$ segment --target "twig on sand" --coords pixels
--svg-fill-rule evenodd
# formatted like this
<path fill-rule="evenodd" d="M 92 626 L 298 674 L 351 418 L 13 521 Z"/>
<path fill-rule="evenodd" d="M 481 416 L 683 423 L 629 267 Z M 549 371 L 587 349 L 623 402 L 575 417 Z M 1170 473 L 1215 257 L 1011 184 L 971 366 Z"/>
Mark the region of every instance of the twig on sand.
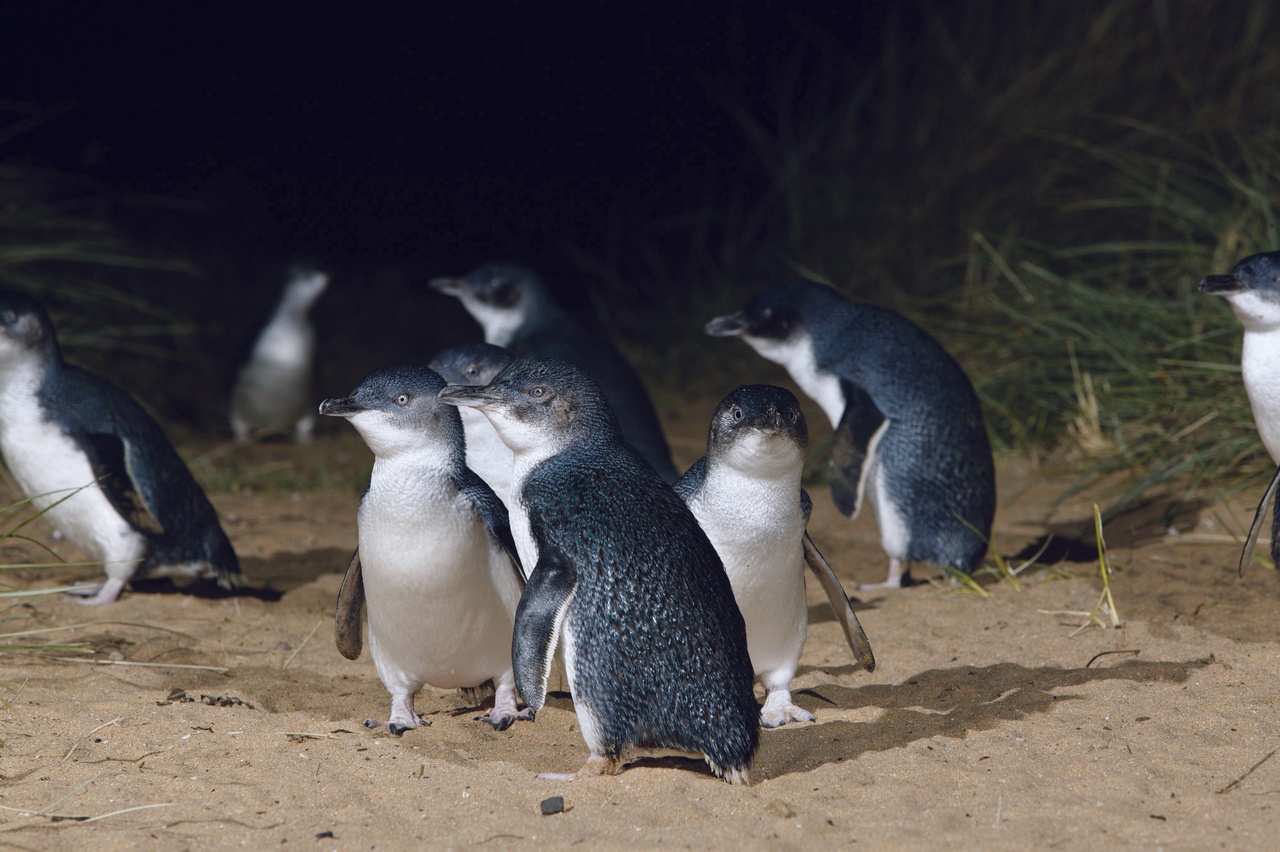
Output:
<path fill-rule="evenodd" d="M 122 721 L 123 717 L 118 717 L 93 729 L 76 740 L 63 758 L 61 762 L 65 763 L 72 755 L 81 742 L 104 728 L 117 724 Z"/>
<path fill-rule="evenodd" d="M 1225 794 L 1230 792 L 1238 786 L 1264 763 L 1276 754 L 1278 750 L 1273 750 L 1258 761 L 1244 773 L 1221 789 L 1216 792 L 1220 794 Z"/>
<path fill-rule="evenodd" d="M 286 668 L 289 664 L 298 654 L 311 638 L 323 622 L 323 619 L 317 623 L 293 652 L 282 664 L 281 669 Z"/>
<path fill-rule="evenodd" d="M 1125 649 L 1121 650 L 1113 650 L 1100 652 L 1094 655 L 1086 664 L 1086 669 L 1091 668 L 1094 662 L 1104 656 L 1116 654 L 1127 654 L 1136 656 L 1140 654 L 1140 649 Z"/>

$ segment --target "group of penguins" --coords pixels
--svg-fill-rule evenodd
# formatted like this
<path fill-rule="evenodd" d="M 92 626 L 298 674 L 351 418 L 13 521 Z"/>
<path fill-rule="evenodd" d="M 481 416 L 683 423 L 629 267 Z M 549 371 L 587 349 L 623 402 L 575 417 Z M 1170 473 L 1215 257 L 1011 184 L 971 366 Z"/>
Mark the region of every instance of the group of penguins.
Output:
<path fill-rule="evenodd" d="M 317 413 L 349 420 L 375 455 L 370 483 L 358 506 L 358 543 L 338 595 L 334 638 L 345 658 L 359 658 L 365 614 L 370 653 L 392 701 L 387 721 L 365 720 L 399 734 L 425 723 L 413 708 L 420 687 L 460 688 L 469 703 L 494 702 L 482 719 L 499 731 L 537 715 L 554 668 L 561 665 L 590 756 L 582 772 L 611 774 L 640 757 L 701 757 L 721 778 L 744 783 L 763 727 L 815 719 L 789 693 L 807 631 L 806 566 L 823 588 L 857 662 L 870 672 L 875 656 L 839 581 L 806 530 L 812 504 L 800 481 L 808 445 L 806 420 L 793 393 L 772 385 L 741 385 L 722 400 L 712 415 L 705 456 L 678 476 L 652 404 L 635 372 L 618 352 L 559 307 L 536 274 L 520 266 L 490 265 L 430 286 L 459 300 L 483 328 L 485 342 L 445 349 L 428 365 L 397 363 L 370 372 L 349 396 L 323 400 Z M 977 394 L 959 364 L 925 330 L 893 311 L 849 300 L 825 284 L 795 279 L 757 293 L 738 312 L 709 320 L 707 335 L 740 337 L 761 356 L 782 366 L 831 421 L 830 490 L 837 508 L 851 518 L 869 500 L 889 562 L 888 587 L 906 584 L 911 562 L 972 574 L 986 555 L 996 504 L 994 462 Z M 39 301 L 21 293 L 0 293 L 0 451 L 15 481 L 54 526 L 105 568 L 106 582 L 76 590 L 87 604 L 111 603 L 131 578 L 170 575 L 212 576 L 227 589 L 241 585 L 240 564 L 214 509 L 158 425 L 128 394 L 102 378 L 64 362 L 52 323 Z M 307 441 L 316 421 L 308 379 L 315 336 L 306 316 L 328 283 L 322 272 L 297 269 L 233 387 L 230 424 L 237 439 L 290 428 Z M 1206 277 L 1200 289 L 1227 297 L 1246 330 L 1243 376 L 1267 447 L 1280 461 L 1280 391 L 1250 368 L 1250 347 L 1260 352 L 1280 326 L 1280 252 L 1245 258 L 1231 274 Z M 766 691 L 762 708 L 753 694 L 757 677 Z"/>

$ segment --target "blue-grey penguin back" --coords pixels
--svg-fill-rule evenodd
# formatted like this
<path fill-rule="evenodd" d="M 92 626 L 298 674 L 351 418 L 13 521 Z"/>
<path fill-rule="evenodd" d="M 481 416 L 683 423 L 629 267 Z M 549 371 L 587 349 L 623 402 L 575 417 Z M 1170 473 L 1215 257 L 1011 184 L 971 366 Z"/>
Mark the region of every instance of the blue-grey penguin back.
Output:
<path fill-rule="evenodd" d="M 555 439 L 562 449 L 529 471 L 517 500 L 527 508 L 531 532 L 539 547 L 539 566 L 547 562 L 570 564 L 577 577 L 565 618 L 565 631 L 572 641 L 575 698 L 596 720 L 606 754 L 615 758 L 631 747 L 671 749 L 704 753 L 712 765 L 727 773 L 745 772 L 758 744 L 758 713 L 743 621 L 718 555 L 686 505 L 626 443 L 612 411 L 593 380 L 579 369 L 564 362 L 520 359 L 501 372 L 486 391 L 513 399 L 530 388 L 551 395 L 549 418 L 558 418 Z M 522 614 L 537 603 L 528 599 L 539 583 L 533 576 L 517 617 L 517 646 L 520 642 Z M 541 686 L 523 680 L 517 647 L 517 683 L 523 692 Z"/>

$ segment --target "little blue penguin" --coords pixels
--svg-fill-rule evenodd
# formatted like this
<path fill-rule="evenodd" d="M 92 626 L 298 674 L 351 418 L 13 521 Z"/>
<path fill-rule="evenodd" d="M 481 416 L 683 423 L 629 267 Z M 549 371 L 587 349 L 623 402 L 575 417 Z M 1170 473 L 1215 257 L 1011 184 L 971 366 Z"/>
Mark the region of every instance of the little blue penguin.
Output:
<path fill-rule="evenodd" d="M 77 546 L 105 565 L 106 583 L 79 591 L 90 605 L 113 602 L 129 580 L 146 576 L 213 576 L 224 589 L 237 588 L 241 580 L 240 564 L 211 503 L 157 423 L 127 393 L 102 378 L 64 362 L 52 323 L 42 305 L 23 294 L 0 293 L 0 453 L 22 492 Z"/>
<path fill-rule="evenodd" d="M 804 562 L 820 582 L 859 664 L 870 672 L 876 666 L 869 642 L 837 577 L 812 541 L 806 528 L 812 505 L 800 482 L 808 441 L 807 424 L 796 397 L 788 390 L 769 385 L 741 386 L 723 399 L 712 417 L 706 455 L 688 470 L 674 488 L 685 500 L 722 559 L 746 625 L 748 649 L 755 672 L 767 690 L 760 716 L 763 727 L 773 728 L 794 721 L 814 721 L 814 715 L 792 703 L 790 689 L 806 638 L 807 620 Z"/>
<path fill-rule="evenodd" d="M 513 650 L 517 686 L 532 710 L 544 706 L 547 679 L 557 644 L 563 645 L 567 677 L 582 734 L 590 752 L 583 774 L 616 774 L 625 764 L 646 756 L 703 757 L 714 772 L 732 782 L 743 782 L 758 744 L 759 726 L 744 624 L 720 558 L 687 506 L 624 441 L 618 424 L 596 383 L 577 367 L 555 360 L 517 359 L 485 387 L 448 386 L 439 396 L 443 401 L 480 409 L 515 454 L 511 509 L 512 529 L 520 556 L 531 571 L 517 614 Z"/>
<path fill-rule="evenodd" d="M 304 444 L 310 440 L 316 417 L 312 409 L 312 379 L 315 333 L 309 318 L 311 308 L 327 287 L 328 275 L 312 269 L 296 268 L 291 273 L 276 311 L 257 339 L 250 358 L 240 369 L 232 391 L 230 421 L 235 439 L 242 442 L 253 436 L 293 430 L 298 441 Z"/>
<path fill-rule="evenodd" d="M 492 488 L 504 504 L 508 504 L 514 454 L 501 440 L 487 418 L 475 409 L 463 407 L 459 409 L 462 420 L 466 442 L 466 464 Z M 439 374 L 447 384 L 485 386 L 514 358 L 507 350 L 491 344 L 479 343 L 450 347 L 437 353 L 428 366 Z"/>
<path fill-rule="evenodd" d="M 463 689 L 465 699 L 478 703 L 494 688 L 494 708 L 482 718 L 498 730 L 505 730 L 518 718 L 511 653 L 514 618 L 524 583 L 506 510 L 491 489 L 465 465 L 463 429 L 457 410 L 435 398 L 446 383 L 428 367 L 396 363 L 366 375 L 350 397 L 324 400 L 319 414 L 348 418 L 376 456 L 369 485 L 358 507 L 358 544 L 340 590 L 335 623 L 336 646 L 348 660 L 360 657 L 360 606 L 367 603 L 369 648 L 380 678 L 392 697 L 389 721 L 365 720 L 370 729 L 386 723 L 396 736 L 423 723 L 414 710 L 414 696 L 423 685 Z"/>
<path fill-rule="evenodd" d="M 539 276 L 523 266 L 494 264 L 481 267 L 460 278 L 435 278 L 430 286 L 438 291 L 459 298 L 466 309 L 483 326 L 485 342 L 504 347 L 516 356 L 564 360 L 587 372 L 601 388 L 621 427 L 624 437 L 667 483 L 674 483 L 678 477 L 654 406 L 636 371 L 606 339 L 599 328 L 584 328 L 555 303 Z"/>
<path fill-rule="evenodd" d="M 704 329 L 712 336 L 739 335 L 764 358 L 783 365 L 800 388 L 820 405 L 834 427 L 829 473 L 832 499 L 843 514 L 856 518 L 864 495 L 868 494 L 890 564 L 887 582 L 862 588 L 897 587 L 909 582 L 909 562 L 927 562 L 969 574 L 978 567 L 987 550 L 996 502 L 994 463 L 977 393 L 959 364 L 925 331 L 896 312 L 846 299 L 827 285 L 795 279 L 754 295 L 740 312 L 712 319 Z"/>
<path fill-rule="evenodd" d="M 1241 364 L 1243 381 L 1261 439 L 1273 461 L 1280 465 L 1280 251 L 1251 255 L 1239 261 L 1230 273 L 1206 276 L 1199 284 L 1200 292 L 1224 297 L 1244 329 Z M 1239 571 L 1242 575 L 1252 555 L 1263 522 L 1266 506 L 1272 499 L 1280 482 L 1280 466 L 1259 506 L 1239 562 Z M 1280 501 L 1273 508 L 1271 554 L 1273 563 L 1280 565 Z"/>

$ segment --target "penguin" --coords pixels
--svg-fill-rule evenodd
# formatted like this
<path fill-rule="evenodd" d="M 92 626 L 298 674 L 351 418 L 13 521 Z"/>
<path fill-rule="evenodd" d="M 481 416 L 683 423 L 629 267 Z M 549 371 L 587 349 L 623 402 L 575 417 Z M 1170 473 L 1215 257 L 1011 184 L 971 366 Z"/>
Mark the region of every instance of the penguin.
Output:
<path fill-rule="evenodd" d="M 1199 292 L 1224 297 L 1244 329 L 1241 362 L 1242 378 L 1260 437 L 1273 462 L 1280 464 L 1280 388 L 1275 380 L 1280 371 L 1280 251 L 1248 256 L 1238 262 L 1229 274 L 1208 275 L 1198 285 Z M 1280 465 L 1259 505 L 1240 559 L 1238 570 L 1242 576 L 1251 558 L 1263 523 L 1266 508 L 1280 485 Z M 1274 564 L 1280 564 L 1280 502 L 1273 507 L 1271 556 Z"/>
<path fill-rule="evenodd" d="M 440 277 L 429 282 L 433 289 L 460 299 L 465 309 L 483 326 L 485 342 L 506 348 L 515 356 L 564 360 L 587 372 L 598 383 L 621 426 L 624 437 L 668 484 L 679 479 L 657 414 L 640 377 L 617 349 L 604 338 L 601 328 L 584 328 L 556 304 L 539 276 L 527 268 L 513 265 L 495 264 L 481 267 L 460 278 Z"/>
<path fill-rule="evenodd" d="M 497 730 L 505 730 L 518 718 L 517 707 L 511 654 L 513 625 L 524 582 L 505 507 L 488 486 L 465 465 L 464 432 L 457 410 L 436 400 L 445 383 L 436 372 L 418 365 L 392 364 L 366 375 L 351 396 L 324 400 L 318 413 L 349 419 L 375 456 L 370 483 L 358 506 L 358 543 L 339 592 L 335 621 L 335 641 L 342 655 L 354 661 L 361 653 L 361 604 L 367 605 L 369 647 L 380 678 L 392 698 L 388 721 L 365 720 L 367 728 L 386 724 L 396 736 L 423 723 L 414 709 L 414 696 L 423 685 L 463 689 L 464 699 L 478 704 L 493 689 L 495 707 L 482 718 Z"/>
<path fill-rule="evenodd" d="M 438 397 L 444 402 L 480 409 L 515 454 L 510 522 L 521 560 L 532 570 L 517 612 L 513 650 L 517 687 L 534 712 L 544 705 L 547 679 L 557 644 L 563 645 L 567 678 L 581 730 L 590 753 L 582 774 L 614 774 L 638 758 L 656 756 L 703 757 L 714 773 L 733 783 L 744 783 L 759 740 L 758 714 L 744 624 L 719 556 L 687 506 L 622 437 L 621 428 L 597 384 L 580 369 L 563 361 L 517 358 L 484 387 L 447 386 Z"/>
<path fill-rule="evenodd" d="M 773 728 L 795 721 L 814 721 L 814 715 L 792 703 L 790 689 L 806 638 L 807 614 L 803 563 L 808 565 L 824 590 L 856 659 L 869 673 L 876 666 L 871 647 L 839 581 L 805 529 L 813 505 L 800 483 L 808 441 L 807 425 L 797 400 L 789 390 L 769 385 L 740 386 L 721 401 L 712 418 L 705 456 L 696 462 L 676 484 L 675 490 L 686 502 L 722 559 L 746 625 L 749 656 L 767 694 L 759 717 L 764 728 Z"/>
<path fill-rule="evenodd" d="M 739 312 L 712 319 L 704 329 L 711 336 L 740 336 L 760 355 L 785 367 L 801 389 L 818 403 L 834 427 L 829 473 L 832 498 L 843 515 L 857 517 L 864 494 L 868 495 L 890 563 L 887 581 L 860 588 L 900 587 L 910 583 L 909 564 L 928 561 L 947 569 L 972 574 L 986 554 L 997 501 L 993 457 L 977 394 L 963 370 L 938 342 L 919 327 L 894 311 L 848 300 L 828 286 L 807 280 L 792 280 L 757 293 Z"/>
<path fill-rule="evenodd" d="M 129 580 L 149 576 L 212 576 L 224 590 L 241 586 L 241 566 L 214 508 L 158 424 L 124 391 L 96 375 L 64 362 L 53 326 L 42 304 L 27 295 L 0 292 L 0 455 L 22 491 L 47 518 L 92 559 L 104 563 L 106 582 L 75 591 L 88 605 L 113 603 Z"/>
<path fill-rule="evenodd" d="M 314 428 L 315 415 L 310 407 L 315 333 L 307 314 L 328 285 L 328 275 L 317 270 L 299 267 L 292 270 L 277 309 L 258 337 L 249 360 L 240 368 L 231 394 L 230 423 L 236 442 L 245 442 L 252 436 L 286 431 L 292 428 L 298 443 L 309 443 Z"/>
<path fill-rule="evenodd" d="M 487 418 L 474 409 L 464 407 L 459 409 L 466 439 L 466 464 L 492 488 L 504 504 L 508 504 L 514 453 L 501 440 Z M 450 347 L 438 352 L 427 366 L 440 374 L 447 384 L 484 386 L 489 383 L 501 369 L 514 359 L 506 349 L 491 344 L 479 343 Z"/>

